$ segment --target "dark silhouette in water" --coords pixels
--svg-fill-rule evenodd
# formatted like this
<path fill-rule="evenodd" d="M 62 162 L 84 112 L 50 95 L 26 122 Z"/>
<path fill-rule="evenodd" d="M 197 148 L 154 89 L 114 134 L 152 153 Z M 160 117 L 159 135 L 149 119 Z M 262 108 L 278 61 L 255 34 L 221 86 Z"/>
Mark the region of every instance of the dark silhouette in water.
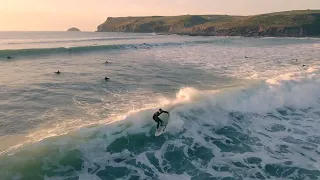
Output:
<path fill-rule="evenodd" d="M 109 62 L 107 61 L 105 61 L 105 64 L 109 64 Z"/>
<path fill-rule="evenodd" d="M 56 74 L 60 74 L 60 73 L 59 69 L 57 72 L 53 72 Z"/>
<path fill-rule="evenodd" d="M 7 56 L 7 59 L 12 59 L 12 57 L 11 56 Z"/>
<path fill-rule="evenodd" d="M 150 49 L 149 44 L 145 43 L 142 44 L 148 47 L 145 48 Z"/>
<path fill-rule="evenodd" d="M 111 78 L 106 77 L 105 76 L 105 81 L 107 81 Z"/>
<path fill-rule="evenodd" d="M 307 67 L 307 65 L 303 64 L 302 67 Z"/>

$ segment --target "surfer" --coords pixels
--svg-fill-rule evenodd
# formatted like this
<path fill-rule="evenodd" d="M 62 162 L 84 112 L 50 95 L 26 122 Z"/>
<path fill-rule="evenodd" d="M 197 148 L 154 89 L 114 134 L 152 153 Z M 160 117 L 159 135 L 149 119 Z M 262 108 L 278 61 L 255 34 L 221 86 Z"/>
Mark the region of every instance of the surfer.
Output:
<path fill-rule="evenodd" d="M 161 109 L 158 110 L 160 111 L 155 112 L 153 116 L 153 119 L 156 123 L 157 121 L 157 128 L 158 130 L 160 123 L 161 125 L 162 127 L 164 122 L 158 117 L 163 113 L 167 113 L 169 116 L 169 112 L 165 111 Z"/>
<path fill-rule="evenodd" d="M 56 73 L 55 71 L 55 74 L 60 74 L 60 73 L 59 69 Z"/>

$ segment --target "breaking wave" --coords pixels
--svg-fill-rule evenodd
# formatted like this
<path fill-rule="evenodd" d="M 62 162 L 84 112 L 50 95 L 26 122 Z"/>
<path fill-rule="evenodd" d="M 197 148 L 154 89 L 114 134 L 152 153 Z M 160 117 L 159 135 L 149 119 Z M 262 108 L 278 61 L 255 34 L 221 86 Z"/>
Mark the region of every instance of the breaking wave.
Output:
<path fill-rule="evenodd" d="M 165 133 L 159 137 L 154 137 L 155 125 L 151 118 L 152 114 L 156 109 L 152 107 L 148 107 L 127 113 L 123 118 L 98 127 L 84 128 L 72 133 L 58 137 L 47 139 L 24 148 L 10 156 L 2 156 L 0 162 L 0 172 L 4 180 L 13 177 L 17 179 L 90 179 L 94 180 L 105 179 L 231 179 L 316 179 L 320 177 L 320 168 L 319 163 L 320 149 L 319 123 L 320 115 L 320 84 L 318 68 L 314 68 L 303 75 L 280 76 L 243 87 L 234 87 L 229 89 L 201 91 L 190 87 L 181 89 L 174 99 L 163 99 L 156 104 L 168 110 L 172 113 Z"/>

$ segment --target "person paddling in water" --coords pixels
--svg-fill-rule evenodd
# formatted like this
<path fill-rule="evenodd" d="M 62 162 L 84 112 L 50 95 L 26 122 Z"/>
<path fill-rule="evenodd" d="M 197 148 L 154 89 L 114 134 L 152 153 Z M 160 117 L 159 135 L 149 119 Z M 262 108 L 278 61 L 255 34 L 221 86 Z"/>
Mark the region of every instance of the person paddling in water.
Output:
<path fill-rule="evenodd" d="M 161 125 L 162 127 L 164 122 L 158 117 L 163 113 L 167 113 L 169 116 L 169 112 L 165 111 L 161 109 L 158 110 L 160 111 L 155 112 L 153 116 L 153 119 L 156 123 L 157 121 L 157 128 L 158 130 L 160 123 Z"/>

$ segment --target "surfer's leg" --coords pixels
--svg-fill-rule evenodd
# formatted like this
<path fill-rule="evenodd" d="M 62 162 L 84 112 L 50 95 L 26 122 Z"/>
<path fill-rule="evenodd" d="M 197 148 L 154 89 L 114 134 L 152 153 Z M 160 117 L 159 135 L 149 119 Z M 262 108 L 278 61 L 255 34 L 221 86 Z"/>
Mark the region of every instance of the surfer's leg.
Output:
<path fill-rule="evenodd" d="M 160 119 L 156 116 L 153 116 L 153 120 L 158 123 L 158 119 Z"/>
<path fill-rule="evenodd" d="M 157 122 L 157 128 L 159 128 L 160 124 L 162 127 L 163 123 L 163 122 L 159 117 L 156 116 L 152 118 Z"/>
<path fill-rule="evenodd" d="M 161 124 L 162 127 L 164 123 L 162 120 L 159 120 Z"/>
<path fill-rule="evenodd" d="M 157 118 L 157 122 L 160 123 L 161 126 L 163 126 L 164 122 L 158 117 Z"/>

